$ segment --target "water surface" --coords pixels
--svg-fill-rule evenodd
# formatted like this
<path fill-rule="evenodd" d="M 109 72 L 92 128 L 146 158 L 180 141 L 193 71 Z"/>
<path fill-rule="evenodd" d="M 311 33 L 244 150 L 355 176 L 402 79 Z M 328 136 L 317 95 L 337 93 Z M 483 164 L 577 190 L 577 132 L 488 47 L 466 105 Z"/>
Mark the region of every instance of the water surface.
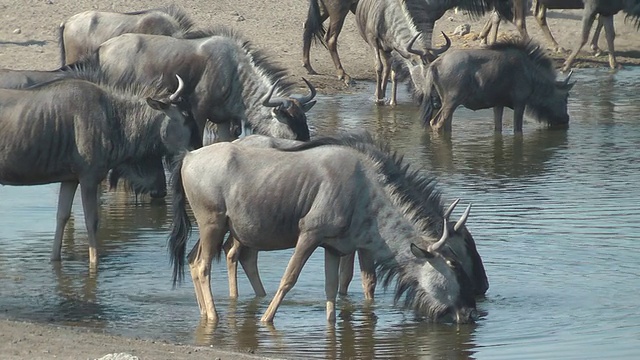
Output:
<path fill-rule="evenodd" d="M 100 268 L 97 276 L 88 272 L 87 243 L 79 196 L 74 203 L 74 217 L 65 234 L 62 264 L 48 262 L 54 230 L 58 186 L 0 187 L 0 310 L 6 317 L 99 329 L 112 333 L 170 340 L 292 358 L 517 359 L 521 358 L 632 359 L 640 357 L 640 223 L 640 161 L 636 160 L 640 143 L 640 69 L 627 69 L 613 74 L 603 70 L 578 70 L 573 74 L 577 82 L 570 97 L 570 130 L 550 131 L 530 120 L 525 120 L 523 136 L 513 136 L 510 111 L 505 113 L 503 134 L 494 134 L 491 110 L 474 112 L 460 108 L 454 115 L 452 137 L 431 134 L 416 121 L 417 110 L 404 92 L 396 109 L 372 105 L 373 90 L 350 95 L 320 96 L 309 117 L 318 134 L 333 134 L 346 129 L 366 129 L 388 140 L 414 166 L 437 176 L 446 201 L 463 198 L 455 218 L 469 202 L 474 204 L 468 224 L 484 260 L 491 287 L 478 307 L 485 314 L 476 325 L 437 325 L 416 321 L 411 313 L 392 306 L 392 296 L 379 291 L 375 305 L 365 305 L 357 274 L 348 297 L 340 300 L 341 317 L 333 328 L 324 321 L 323 250 L 318 250 L 306 265 L 299 280 L 278 311 L 273 327 L 258 322 L 270 299 L 255 299 L 245 277 L 240 274 L 240 299 L 228 299 L 225 265 L 214 263 L 213 290 L 221 320 L 216 328 L 200 323 L 190 278 L 183 286 L 173 289 L 166 245 L 171 212 L 167 204 L 105 191 L 102 196 L 100 239 Z M 269 295 L 274 293 L 291 251 L 260 254 L 260 272 Z"/>

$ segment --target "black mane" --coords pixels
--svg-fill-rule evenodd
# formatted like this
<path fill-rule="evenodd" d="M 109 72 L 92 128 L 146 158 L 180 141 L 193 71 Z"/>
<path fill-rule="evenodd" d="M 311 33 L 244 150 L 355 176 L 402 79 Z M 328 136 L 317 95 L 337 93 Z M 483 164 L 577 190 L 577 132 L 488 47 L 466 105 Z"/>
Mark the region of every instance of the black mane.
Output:
<path fill-rule="evenodd" d="M 384 185 L 393 187 L 399 195 L 402 202 L 413 215 L 412 219 L 416 224 L 420 224 L 420 230 L 435 236 L 441 236 L 441 229 L 435 233 L 432 229 L 437 228 L 443 219 L 444 211 L 440 191 L 436 189 L 437 182 L 435 177 L 429 176 L 420 171 L 409 169 L 409 164 L 405 164 L 403 157 L 396 152 L 391 150 L 389 145 L 382 141 L 374 139 L 368 131 L 345 133 L 331 137 L 321 137 L 290 148 L 282 149 L 284 151 L 300 151 L 327 145 L 344 146 L 354 149 L 365 155 L 379 165 L 379 170 L 384 176 Z"/>
<path fill-rule="evenodd" d="M 226 37 L 233 40 L 244 50 L 246 54 L 250 56 L 253 64 L 264 72 L 273 83 L 278 81 L 278 88 L 287 94 L 291 92 L 295 84 L 285 79 L 289 74 L 288 70 L 283 67 L 272 62 L 264 51 L 257 48 L 238 31 L 230 27 L 222 25 L 218 25 L 205 29 L 198 29 L 185 34 L 184 39 L 198 39 L 216 36 Z"/>
<path fill-rule="evenodd" d="M 502 51 L 515 50 L 523 53 L 539 68 L 553 73 L 555 72 L 552 60 L 547 55 L 540 45 L 532 41 L 524 41 L 518 38 L 511 38 L 507 39 L 501 39 L 486 47 L 485 49 Z"/>

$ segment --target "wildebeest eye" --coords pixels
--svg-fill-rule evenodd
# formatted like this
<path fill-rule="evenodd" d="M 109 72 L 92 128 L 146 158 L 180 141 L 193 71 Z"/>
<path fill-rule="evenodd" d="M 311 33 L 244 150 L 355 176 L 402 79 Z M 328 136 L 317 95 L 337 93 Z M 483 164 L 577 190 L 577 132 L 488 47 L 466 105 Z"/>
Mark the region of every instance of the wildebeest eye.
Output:
<path fill-rule="evenodd" d="M 445 261 L 448 266 L 453 269 L 456 269 L 458 266 L 457 262 L 453 260 L 449 259 L 446 259 Z"/>

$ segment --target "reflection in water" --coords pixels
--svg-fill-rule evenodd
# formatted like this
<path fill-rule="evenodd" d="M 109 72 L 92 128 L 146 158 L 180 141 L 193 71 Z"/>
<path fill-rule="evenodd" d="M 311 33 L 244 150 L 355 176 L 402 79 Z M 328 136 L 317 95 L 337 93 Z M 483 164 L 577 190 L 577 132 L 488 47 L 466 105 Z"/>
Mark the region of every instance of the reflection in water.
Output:
<path fill-rule="evenodd" d="M 477 308 L 486 315 L 474 326 L 425 324 L 393 305 L 393 296 L 380 290 L 374 303 L 365 302 L 357 272 L 349 296 L 339 300 L 340 317 L 335 327 L 326 324 L 322 249 L 313 254 L 271 326 L 259 321 L 271 298 L 254 298 L 249 283 L 241 273 L 239 277 L 240 298 L 229 299 L 225 265 L 213 263 L 212 285 L 221 318 L 217 324 L 200 323 L 191 282 L 172 290 L 166 243 L 171 212 L 167 204 L 107 191 L 102 197 L 99 237 L 101 250 L 98 274 L 91 274 L 87 267 L 87 244 L 79 197 L 74 203 L 75 224 L 70 221 L 63 241 L 63 261 L 59 264 L 48 263 L 52 242 L 58 186 L 0 187 L 0 313 L 9 317 L 105 329 L 110 332 L 221 347 L 277 357 L 328 359 L 376 358 L 431 359 L 604 358 L 640 358 L 640 301 L 633 296 L 640 287 L 640 196 L 640 164 L 637 160 L 640 143 L 640 101 L 636 90 L 640 84 L 640 69 L 615 72 L 592 70 L 577 70 L 569 105 L 571 120 L 569 130 L 550 131 L 530 120 L 521 135 L 513 135 L 507 125 L 501 135 L 493 132 L 492 111 L 456 110 L 455 133 L 448 137 L 425 130 L 416 120 L 416 108 L 404 93 L 397 108 L 373 106 L 367 88 L 362 93 L 320 98 L 309 119 L 317 134 L 334 134 L 344 130 L 365 128 L 391 143 L 414 166 L 438 177 L 445 201 L 458 197 L 474 205 L 468 223 L 486 267 L 491 287 Z M 288 250 L 261 253 L 259 266 L 267 293 L 273 295 L 292 251 Z"/>

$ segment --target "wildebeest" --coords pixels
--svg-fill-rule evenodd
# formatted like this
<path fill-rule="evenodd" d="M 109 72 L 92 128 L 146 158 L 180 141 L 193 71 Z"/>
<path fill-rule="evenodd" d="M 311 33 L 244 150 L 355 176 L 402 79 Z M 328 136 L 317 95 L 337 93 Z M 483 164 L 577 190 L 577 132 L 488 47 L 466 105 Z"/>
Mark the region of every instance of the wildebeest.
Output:
<path fill-rule="evenodd" d="M 410 63 L 409 67 L 414 81 L 423 82 L 422 75 L 415 75 L 414 67 L 424 68 L 430 62 L 450 47 L 450 40 L 443 34 L 447 44 L 437 49 L 433 49 L 422 47 L 416 50 L 413 46 L 417 39 L 426 35 L 421 33 L 414 24 L 415 18 L 412 9 L 426 7 L 424 0 L 409 0 L 405 1 L 387 0 L 360 0 L 356 12 L 356 21 L 362 38 L 374 49 L 376 61 L 376 87 L 374 101 L 378 104 L 383 104 L 386 92 L 386 88 L 390 73 L 394 71 L 392 82 L 393 90 L 390 104 L 394 105 L 396 101 L 396 91 L 397 81 L 393 67 L 391 52 L 395 51 Z M 421 79 L 415 81 L 416 76 Z"/>
<path fill-rule="evenodd" d="M 465 225 L 468 212 L 456 222 L 457 226 L 452 226 L 449 230 L 451 236 L 444 247 L 452 249 L 463 268 L 471 280 L 475 295 L 483 295 L 489 287 L 484 267 L 473 238 Z M 266 296 L 265 291 L 259 276 L 257 265 L 257 250 L 244 247 L 231 236 L 224 245 L 227 261 L 230 295 L 232 297 L 238 297 L 237 282 L 237 263 L 240 262 L 257 296 Z M 431 232 L 436 234 L 441 230 L 444 219 L 448 220 L 458 202 L 458 199 L 445 211 L 440 194 L 434 187 L 435 182 L 432 178 L 432 187 L 426 187 L 419 197 L 423 199 L 416 204 L 429 220 L 427 223 Z M 238 145 L 254 147 L 284 149 L 302 145 L 300 141 L 280 139 L 259 135 L 253 135 L 233 141 Z M 339 293 L 346 294 L 353 275 L 355 254 L 341 256 L 340 268 Z M 374 294 L 376 281 L 374 273 L 368 274 L 363 270 L 362 277 L 362 284 L 366 299 L 372 299 Z M 364 270 L 371 267 L 365 264 L 371 260 L 365 255 L 357 251 L 359 255 L 361 267 Z M 419 184 L 410 182 L 415 178 L 408 178 L 409 187 L 419 188 Z M 368 142 L 369 138 L 352 138 L 351 142 L 357 140 Z M 329 144 L 331 138 L 327 138 L 324 143 Z M 340 140 L 336 140 L 336 144 L 340 145 Z"/>
<path fill-rule="evenodd" d="M 183 155 L 173 173 L 173 222 L 169 241 L 174 283 L 181 281 L 191 224 L 185 208 L 188 200 L 199 228 L 200 244 L 189 253 L 188 260 L 202 317 L 215 321 L 217 317 L 210 286 L 211 259 L 220 255 L 224 236 L 228 231 L 243 245 L 260 251 L 295 248 L 277 292 L 262 318 L 263 322 L 272 322 L 278 307 L 287 293 L 294 285 L 306 261 L 317 247 L 325 248 L 325 273 L 328 321 L 335 322 L 335 301 L 337 296 L 339 256 L 358 250 L 369 253 L 385 288 L 396 279 L 395 294 L 396 302 L 404 297 L 404 305 L 435 321 L 473 322 L 476 314 L 473 285 L 456 258 L 445 251 L 444 246 L 450 239 L 449 228 L 445 219 L 441 234 L 435 234 L 427 224 L 430 220 L 419 205 L 422 193 L 432 186 L 432 179 L 412 171 L 386 147 L 372 141 L 352 140 L 347 134 L 340 142 L 332 140 L 328 146 L 320 139 L 283 151 L 275 149 L 255 148 L 229 143 L 217 143 Z"/>
<path fill-rule="evenodd" d="M 137 194 L 149 193 L 152 198 L 163 198 L 166 194 L 166 179 L 162 159 L 165 154 L 160 153 L 156 154 L 150 154 L 147 158 L 140 162 L 134 162 L 128 161 L 120 164 L 109 172 L 108 178 L 111 189 L 115 189 L 122 177 L 127 180 L 129 188 Z M 0 69 L 0 88 L 7 89 L 23 89 L 59 79 L 72 77 L 78 73 L 77 71 L 69 71 L 70 68 L 62 68 L 50 71 L 28 70 Z M 79 73 L 85 73 L 85 70 Z"/>
<path fill-rule="evenodd" d="M 309 0 L 309 11 L 304 25 L 303 40 L 303 65 L 307 70 L 309 74 L 317 74 L 311 65 L 309 57 L 312 37 L 314 37 L 324 45 L 329 51 L 337 71 L 338 79 L 343 81 L 347 85 L 351 85 L 353 81 L 351 77 L 345 72 L 340 60 L 337 49 L 337 40 L 343 26 L 346 17 L 349 11 L 355 13 L 358 0 Z M 330 22 L 328 30 L 325 30 L 322 24 L 328 17 Z"/>
<path fill-rule="evenodd" d="M 303 65 L 307 70 L 309 74 L 316 74 L 310 63 L 309 54 L 313 36 L 328 48 L 337 71 L 338 77 L 348 85 L 352 83 L 352 79 L 343 69 L 337 50 L 337 40 L 347 15 L 351 10 L 355 15 L 359 0 L 310 0 L 307 18 L 305 22 L 303 36 Z M 441 18 L 446 11 L 455 7 L 468 11 L 471 16 L 478 16 L 484 14 L 487 10 L 496 8 L 505 16 L 510 16 L 510 8 L 504 4 L 509 0 L 424 0 L 416 2 L 402 0 L 410 6 L 418 5 L 410 11 L 414 16 L 413 20 L 419 31 L 424 32 L 424 38 L 420 44 L 427 48 L 431 47 L 431 40 L 435 21 Z M 330 23 L 327 31 L 325 31 L 322 24 L 329 17 Z"/>
<path fill-rule="evenodd" d="M 236 139 L 234 128 L 246 128 L 256 133 L 277 137 L 301 140 L 308 140 L 310 136 L 305 113 L 314 105 L 315 88 L 305 80 L 309 90 L 308 95 L 289 95 L 294 84 L 285 80 L 286 70 L 272 63 L 265 55 L 231 28 L 219 27 L 209 30 L 190 33 L 193 38 L 181 39 L 166 36 L 139 34 L 124 34 L 104 42 L 88 61 L 98 61 L 100 66 L 106 73 L 112 84 L 127 84 L 133 82 L 148 83 L 163 74 L 177 73 L 184 79 L 186 86 L 184 95 L 188 97 L 201 134 L 203 134 L 207 120 L 218 124 L 218 134 L 223 141 Z M 165 86 L 175 86 L 174 80 L 164 75 Z"/>
<path fill-rule="evenodd" d="M 59 28 L 59 37 L 62 65 L 73 63 L 90 54 L 98 48 L 100 44 L 109 39 L 125 33 L 140 33 L 181 37 L 185 36 L 189 31 L 193 30 L 194 24 L 184 11 L 174 5 L 147 10 L 125 13 L 110 12 L 91 10 L 74 15 L 62 23 Z"/>
<path fill-rule="evenodd" d="M 640 15 L 640 0 L 534 0 L 533 7 L 534 15 L 548 40 L 552 43 L 556 51 L 563 50 L 551 33 L 546 22 L 546 9 L 583 9 L 581 36 L 572 52 L 564 63 L 562 68 L 565 72 L 569 70 L 582 47 L 587 43 L 591 27 L 597 16 L 598 22 L 591 44 L 591 48 L 595 53 L 599 53 L 597 42 L 601 29 L 604 28 L 607 43 L 609 50 L 609 64 L 612 69 L 618 68 L 614 46 L 615 32 L 613 22 L 613 16 L 620 11 L 624 11 L 636 24 L 636 26 L 640 25 L 638 19 Z M 487 23 L 481 37 L 486 35 L 491 28 L 493 41 L 495 41 L 499 20 L 499 16 L 494 16 L 494 24 Z M 513 21 L 524 24 L 525 12 L 515 11 Z M 515 5 L 524 9 L 525 0 L 511 0 Z M 525 38 L 527 37 L 525 28 Z"/>
<path fill-rule="evenodd" d="M 34 185 L 61 182 L 55 234 L 51 260 L 59 260 L 64 227 L 70 216 L 72 203 L 77 186 L 81 186 L 82 201 L 89 242 L 89 259 L 92 266 L 97 264 L 96 234 L 98 225 L 98 184 L 106 177 L 108 170 L 128 162 L 134 163 L 161 149 L 171 154 L 190 147 L 195 129 L 194 121 L 180 95 L 184 87 L 181 79 L 177 90 L 172 95 L 165 95 L 155 86 L 133 86 L 124 90 L 113 88 L 101 82 L 101 74 L 83 69 L 77 75 L 93 82 L 77 79 L 63 79 L 45 83 L 24 90 L 0 89 L 0 182 L 4 185 Z"/>
<path fill-rule="evenodd" d="M 569 121 L 567 110 L 568 93 L 574 83 L 569 84 L 570 75 L 563 81 L 556 81 L 556 75 L 551 61 L 535 43 L 510 40 L 496 43 L 484 49 L 462 49 L 449 52 L 433 62 L 428 69 L 424 91 L 427 98 L 431 98 L 431 92 L 434 88 L 441 101 L 441 107 L 432 119 L 433 104 L 429 101 L 423 101 L 423 120 L 427 123 L 431 118 L 431 127 L 451 131 L 452 114 L 460 104 L 472 110 L 494 108 L 494 131 L 502 131 L 502 117 L 504 106 L 514 110 L 514 133 L 522 132 L 523 117 L 526 110 L 536 121 L 545 122 L 550 126 L 567 126 Z"/>

